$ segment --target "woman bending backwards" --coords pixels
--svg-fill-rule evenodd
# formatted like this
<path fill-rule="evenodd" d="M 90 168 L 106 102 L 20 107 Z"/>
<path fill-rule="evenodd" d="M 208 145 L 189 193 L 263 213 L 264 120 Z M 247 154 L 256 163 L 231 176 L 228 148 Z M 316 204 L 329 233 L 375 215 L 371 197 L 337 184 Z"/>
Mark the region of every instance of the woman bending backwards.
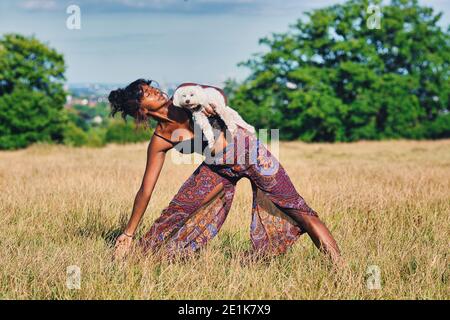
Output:
<path fill-rule="evenodd" d="M 125 88 L 112 91 L 109 96 L 113 115 L 119 111 L 123 117 L 128 115 L 133 117 L 139 122 L 144 122 L 151 118 L 158 122 L 148 147 L 146 168 L 140 188 L 136 195 L 131 217 L 124 231 L 117 239 L 115 249 L 115 257 L 121 257 L 130 250 L 135 232 L 148 204 L 165 160 L 166 152 L 173 148 L 182 153 L 203 152 L 209 151 L 207 157 L 181 187 L 178 192 L 139 243 L 144 252 L 162 251 L 169 256 L 180 255 L 187 255 L 198 250 L 218 233 L 230 209 L 237 181 L 244 177 L 250 180 L 253 192 L 251 235 L 253 250 L 258 253 L 280 254 L 286 251 L 302 233 L 306 232 L 318 248 L 326 254 L 336 263 L 341 259 L 337 244 L 327 228 L 296 190 L 285 170 L 278 161 L 259 141 L 255 135 L 240 127 L 230 140 L 225 127 L 218 121 L 220 129 L 212 149 L 208 150 L 206 142 L 193 124 L 190 111 L 175 107 L 167 95 L 152 85 L 152 81 L 138 79 Z M 206 106 L 204 112 L 214 118 L 214 106 Z M 191 83 L 182 85 L 196 85 Z"/>

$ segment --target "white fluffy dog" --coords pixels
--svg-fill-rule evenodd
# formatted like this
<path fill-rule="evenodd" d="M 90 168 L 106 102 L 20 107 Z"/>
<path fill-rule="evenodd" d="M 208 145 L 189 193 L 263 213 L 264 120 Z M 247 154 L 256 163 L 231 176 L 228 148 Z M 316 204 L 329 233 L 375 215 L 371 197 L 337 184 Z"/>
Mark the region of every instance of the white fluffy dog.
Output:
<path fill-rule="evenodd" d="M 208 143 L 208 146 L 212 149 L 215 141 L 214 136 L 213 129 L 206 115 L 202 112 L 203 108 L 209 104 L 213 104 L 216 106 L 215 111 L 216 113 L 223 121 L 232 135 L 236 132 L 237 125 L 253 133 L 256 133 L 254 127 L 245 122 L 239 114 L 232 108 L 226 105 L 225 99 L 221 92 L 213 87 L 207 87 L 205 88 L 198 85 L 190 85 L 179 87 L 174 93 L 173 100 L 173 104 L 178 107 L 188 108 L 192 111 L 194 120 L 202 130 Z"/>

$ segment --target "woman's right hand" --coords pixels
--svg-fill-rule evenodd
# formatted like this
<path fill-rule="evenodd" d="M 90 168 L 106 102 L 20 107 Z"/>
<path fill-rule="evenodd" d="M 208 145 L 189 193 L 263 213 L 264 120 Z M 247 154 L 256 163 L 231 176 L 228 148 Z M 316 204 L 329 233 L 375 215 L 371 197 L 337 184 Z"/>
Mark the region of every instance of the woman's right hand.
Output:
<path fill-rule="evenodd" d="M 204 106 L 202 112 L 208 117 L 215 115 L 216 115 L 216 110 L 215 112 L 216 106 L 214 104 L 210 103 L 209 105 Z"/>
<path fill-rule="evenodd" d="M 115 245 L 115 249 L 114 252 L 113 257 L 115 260 L 124 258 L 129 252 L 131 248 L 133 238 L 123 233 L 117 238 Z"/>

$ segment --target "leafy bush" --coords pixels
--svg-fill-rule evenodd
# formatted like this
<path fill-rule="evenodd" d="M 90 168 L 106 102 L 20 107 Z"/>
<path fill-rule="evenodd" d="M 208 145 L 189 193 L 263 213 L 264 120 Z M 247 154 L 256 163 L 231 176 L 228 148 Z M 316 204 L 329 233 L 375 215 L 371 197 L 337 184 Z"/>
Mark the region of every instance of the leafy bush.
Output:
<path fill-rule="evenodd" d="M 132 143 L 144 141 L 148 141 L 150 139 L 151 135 L 150 129 L 142 127 L 136 127 L 134 123 L 129 122 L 124 122 L 121 120 L 111 120 L 109 124 L 106 129 L 105 140 L 108 143 L 114 142 L 115 143 Z"/>
<path fill-rule="evenodd" d="M 78 127 L 75 123 L 71 122 L 66 125 L 66 126 L 64 130 L 64 138 L 63 140 L 64 144 L 77 147 L 86 145 L 88 141 L 88 135 L 82 128 Z"/>
<path fill-rule="evenodd" d="M 64 144 L 77 147 L 82 146 L 99 147 L 103 146 L 107 143 L 133 143 L 150 140 L 151 130 L 143 127 L 137 128 L 134 123 L 130 121 L 126 122 L 122 120 L 111 119 L 105 118 L 101 125 L 94 125 L 82 118 L 83 116 L 73 110 L 68 110 L 67 113 L 69 120 L 64 130 Z"/>
<path fill-rule="evenodd" d="M 106 129 L 104 128 L 92 128 L 87 131 L 88 139 L 86 145 L 92 147 L 101 147 L 105 145 L 106 143 L 106 139 L 105 135 L 106 133 Z"/>

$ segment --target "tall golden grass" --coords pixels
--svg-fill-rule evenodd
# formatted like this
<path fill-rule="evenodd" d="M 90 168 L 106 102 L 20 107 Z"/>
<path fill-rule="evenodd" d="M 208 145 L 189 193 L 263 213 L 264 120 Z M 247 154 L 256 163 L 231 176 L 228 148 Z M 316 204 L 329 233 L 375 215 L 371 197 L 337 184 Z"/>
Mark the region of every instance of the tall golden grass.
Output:
<path fill-rule="evenodd" d="M 251 192 L 248 181 L 241 181 L 229 216 L 218 236 L 194 259 L 182 262 L 157 261 L 153 256 L 141 257 L 135 253 L 122 263 L 110 261 L 114 239 L 128 219 L 135 193 L 139 187 L 145 164 L 146 144 L 112 145 L 99 149 L 38 145 L 20 151 L 0 152 L 0 299 L 307 299 L 449 299 L 450 187 L 450 140 L 438 141 L 397 141 L 326 144 L 281 143 L 280 159 L 300 193 L 328 225 L 341 247 L 347 266 L 342 269 L 334 269 L 313 245 L 307 235 L 303 236 L 286 255 L 266 261 L 245 261 L 240 254 L 250 247 L 249 236 Z M 174 165 L 169 156 L 139 231 L 140 236 L 146 232 L 196 165 Z M 66 286 L 66 267 L 77 264 L 81 270 L 81 288 L 73 291 Z M 369 290 L 367 268 L 372 265 L 379 266 L 381 273 L 381 289 Z"/>

